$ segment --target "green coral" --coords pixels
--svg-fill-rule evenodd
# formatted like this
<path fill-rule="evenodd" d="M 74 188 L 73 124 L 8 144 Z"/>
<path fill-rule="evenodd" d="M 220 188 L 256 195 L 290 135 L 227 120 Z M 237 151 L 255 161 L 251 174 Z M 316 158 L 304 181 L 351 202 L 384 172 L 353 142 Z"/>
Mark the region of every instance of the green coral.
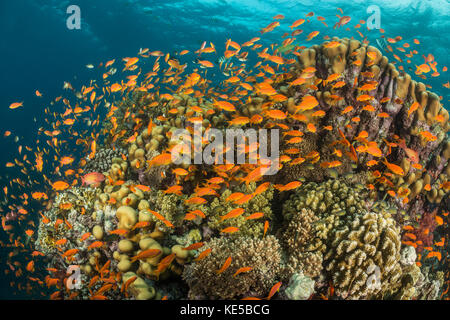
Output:
<path fill-rule="evenodd" d="M 148 201 L 150 206 L 150 209 L 157 212 L 170 222 L 176 227 L 180 226 L 183 222 L 183 219 L 187 211 L 187 207 L 184 203 L 187 197 L 184 195 L 170 194 L 166 194 L 162 191 L 158 191 L 156 192 L 152 192 Z M 151 214 L 149 220 L 154 222 L 157 228 L 164 232 L 173 232 L 173 228 L 168 227 L 165 223 L 156 217 L 155 215 Z"/>
<path fill-rule="evenodd" d="M 180 236 L 174 235 L 171 236 L 171 239 L 181 246 L 186 247 L 194 243 L 200 242 L 202 239 L 201 231 L 198 229 L 190 229 L 189 231 Z"/>

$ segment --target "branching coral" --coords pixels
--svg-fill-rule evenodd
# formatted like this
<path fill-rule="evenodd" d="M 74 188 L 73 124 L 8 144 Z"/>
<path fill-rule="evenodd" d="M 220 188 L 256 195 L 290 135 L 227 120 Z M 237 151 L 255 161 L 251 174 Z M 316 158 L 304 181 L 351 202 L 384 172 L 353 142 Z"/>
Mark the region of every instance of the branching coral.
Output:
<path fill-rule="evenodd" d="M 321 246 L 321 241 L 317 238 L 316 239 L 313 231 L 315 222 L 319 219 L 312 210 L 303 208 L 298 213 L 293 215 L 286 229 L 283 229 L 282 237 L 286 250 L 287 255 L 286 268 L 287 276 L 299 271 L 308 276 L 313 278 L 319 276 L 322 270 L 322 252 L 316 248 Z"/>
<path fill-rule="evenodd" d="M 230 238 L 215 238 L 206 243 L 202 251 L 212 249 L 211 253 L 205 258 L 197 262 L 193 262 L 185 267 L 183 274 L 184 279 L 190 287 L 189 297 L 193 299 L 197 298 L 210 298 L 229 299 L 242 297 L 246 295 L 256 295 L 261 296 L 265 295 L 276 282 L 276 278 L 280 268 L 281 255 L 278 240 L 272 236 L 268 236 L 262 239 L 254 239 L 246 237 Z M 223 273 L 219 274 L 217 272 L 229 257 L 231 257 L 231 264 Z M 236 271 L 242 267 L 252 267 L 252 270 L 233 276 Z"/>

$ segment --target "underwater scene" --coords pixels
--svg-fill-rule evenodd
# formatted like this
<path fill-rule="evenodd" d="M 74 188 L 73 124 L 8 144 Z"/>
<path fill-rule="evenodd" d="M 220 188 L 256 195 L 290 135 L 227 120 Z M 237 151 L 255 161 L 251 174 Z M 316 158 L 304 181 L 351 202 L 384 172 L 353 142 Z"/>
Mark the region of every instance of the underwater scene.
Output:
<path fill-rule="evenodd" d="M 450 200 L 449 75 L 450 1 L 411 1 L 183 0 L 29 0 L 0 2 L 1 57 L 0 118 L 0 300 L 449 300 L 449 222 Z"/>

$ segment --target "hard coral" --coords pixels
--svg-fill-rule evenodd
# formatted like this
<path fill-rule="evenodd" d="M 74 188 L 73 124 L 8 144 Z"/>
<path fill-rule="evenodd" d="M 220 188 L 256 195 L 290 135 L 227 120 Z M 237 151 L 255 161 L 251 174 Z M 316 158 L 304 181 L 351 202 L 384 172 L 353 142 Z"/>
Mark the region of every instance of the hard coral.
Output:
<path fill-rule="evenodd" d="M 254 295 L 261 296 L 266 295 L 268 291 L 276 282 L 276 278 L 280 268 L 281 257 L 280 246 L 277 239 L 272 236 L 267 236 L 262 239 L 256 239 L 247 237 L 229 238 L 216 238 L 212 239 L 205 244 L 204 249 L 212 249 L 211 253 L 205 258 L 199 261 L 191 263 L 185 267 L 183 274 L 183 278 L 190 287 L 189 297 L 192 299 L 226 299 L 241 298 L 247 295 Z M 231 257 L 231 264 L 223 273 L 219 274 L 217 272 L 222 266 L 228 257 Z M 241 267 L 252 267 L 253 269 L 235 276 L 232 275 Z"/>
<path fill-rule="evenodd" d="M 327 271 L 331 274 L 336 291 L 336 294 L 344 298 L 356 299 L 365 298 L 382 297 L 383 293 L 399 285 L 399 280 L 402 273 L 399 262 L 400 258 L 400 229 L 395 226 L 395 222 L 389 214 L 370 212 L 358 212 L 345 219 L 342 224 L 331 232 L 330 237 L 331 242 L 324 257 Z"/>
<path fill-rule="evenodd" d="M 352 299 L 373 297 L 397 286 L 401 271 L 399 264 L 400 256 L 400 230 L 390 215 L 382 209 L 383 204 L 379 202 L 365 201 L 363 195 L 365 191 L 357 188 L 339 180 L 329 180 L 321 184 L 309 183 L 301 186 L 284 205 L 283 215 L 287 222 L 287 227 L 283 236 L 285 246 L 289 255 L 287 261 L 287 268 L 291 273 L 301 271 L 312 277 L 317 277 L 322 271 L 331 278 L 338 296 Z M 371 283 L 374 278 L 376 282 Z"/>
<path fill-rule="evenodd" d="M 322 270 L 322 252 L 315 250 L 317 247 L 317 239 L 313 231 L 315 222 L 319 219 L 312 210 L 303 208 L 298 213 L 294 214 L 289 222 L 288 226 L 284 229 L 281 237 L 287 254 L 286 263 L 286 277 L 297 272 L 301 272 L 306 275 L 313 278 L 319 276 Z"/>
<path fill-rule="evenodd" d="M 422 213 L 424 196 L 429 203 L 439 204 L 448 191 L 439 187 L 442 181 L 448 181 L 450 148 L 446 133 L 450 127 L 448 111 L 441 105 L 438 96 L 426 90 L 425 84 L 412 80 L 408 74 L 401 74 L 378 49 L 355 40 L 332 38 L 340 44 L 333 48 L 326 48 L 328 42 L 303 50 L 298 57 L 298 63 L 289 69 L 294 79 L 304 77 L 308 80 L 300 86 L 290 86 L 288 82 L 280 82 L 279 90 L 285 90 L 288 97 L 283 103 L 286 110 L 293 114 L 306 96 L 314 96 L 318 104 L 312 111 L 322 111 L 326 113 L 326 117 L 312 118 L 310 109 L 300 112 L 305 121 L 287 119 L 289 126 L 305 133 L 302 141 L 289 147 L 300 148 L 305 161 L 299 164 L 284 166 L 276 177 L 280 182 L 284 179 L 297 180 L 304 179 L 318 182 L 322 181 L 334 173 L 325 167 L 321 167 L 319 163 L 336 160 L 333 149 L 340 149 L 345 154 L 349 150 L 341 144 L 344 136 L 355 149 L 357 158 L 345 157 L 338 158 L 342 164 L 335 169 L 339 174 L 348 173 L 357 173 L 371 169 L 366 163 L 371 160 L 380 160 L 381 155 L 386 156 L 390 162 L 401 166 L 405 172 L 403 176 L 392 176 L 393 188 L 409 191 L 408 201 L 403 201 L 404 195 L 397 201 L 397 205 L 406 211 L 413 218 Z M 318 127 L 330 127 L 331 129 L 312 134 L 306 129 L 307 124 L 312 122 Z M 377 156 L 365 150 L 369 142 L 377 144 L 382 154 Z M 427 169 L 428 175 L 411 165 L 415 160 Z M 312 66 L 315 70 L 313 77 L 306 77 L 304 70 Z M 320 153 L 320 162 L 315 157 L 309 158 L 304 156 L 313 151 Z M 363 86 L 372 83 L 377 84 L 368 91 L 360 90 Z M 419 103 L 419 108 L 413 113 L 409 112 L 412 103 Z M 404 147 L 399 147 L 402 140 L 409 149 L 407 155 Z M 311 85 L 319 79 L 323 80 L 317 88 Z M 367 133 L 367 137 L 363 139 L 356 138 L 363 132 Z M 344 85 L 336 87 L 334 81 L 342 81 Z M 399 143 L 394 147 L 388 145 L 387 141 Z M 417 151 L 418 160 L 410 157 Z M 431 186 L 430 190 L 423 189 L 427 184 Z M 380 164 L 375 169 L 385 169 Z M 439 114 L 443 121 L 436 120 Z M 338 134 L 337 129 L 341 129 L 342 135 Z M 388 186 L 379 189 L 387 191 Z M 372 111 L 361 111 L 365 108 Z M 416 201 L 422 204 L 416 206 Z"/>

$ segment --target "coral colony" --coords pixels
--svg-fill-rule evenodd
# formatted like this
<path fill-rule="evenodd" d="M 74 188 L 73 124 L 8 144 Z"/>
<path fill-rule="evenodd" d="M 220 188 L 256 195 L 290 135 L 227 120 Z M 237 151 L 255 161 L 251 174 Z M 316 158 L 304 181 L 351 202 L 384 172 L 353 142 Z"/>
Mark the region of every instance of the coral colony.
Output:
<path fill-rule="evenodd" d="M 142 49 L 138 58 L 124 58 L 127 80 L 109 81 L 114 60 L 105 64 L 104 85 L 84 86 L 79 92 L 66 83 L 66 89 L 73 91 L 80 101 L 65 101 L 66 112 L 58 117 L 67 125 L 90 103 L 96 107 L 100 104 L 107 109 L 100 136 L 78 137 L 77 144 L 86 145 L 88 156 L 68 174 L 47 180 L 52 190 L 32 193 L 33 201 L 41 201 L 45 206 L 31 242 L 34 251 L 27 263 L 26 271 L 33 286 L 40 285 L 50 290 L 51 299 L 296 299 L 440 299 L 448 296 L 448 222 L 450 165 L 449 116 L 438 96 L 395 66 L 376 48 L 358 40 L 336 37 L 317 45 L 306 47 L 294 46 L 270 53 L 255 38 L 241 45 L 228 39 L 219 67 L 227 76 L 220 87 L 213 87 L 204 70 L 218 67 L 206 58 L 216 49 L 203 44 L 197 64 L 190 72 L 181 62 L 186 50 L 174 56 Z M 259 61 L 254 69 L 230 61 L 246 61 L 247 51 L 256 51 Z M 38 259 L 45 264 L 47 274 L 42 281 L 33 274 Z M 154 59 L 153 69 L 146 73 L 138 73 L 139 61 Z M 225 138 L 229 129 L 243 129 L 229 141 Z M 1 218 L 5 231 L 17 217 Z M 37 154 L 37 164 L 33 167 L 42 169 L 42 153 Z M 427 73 L 430 69 L 425 63 L 415 74 Z M 277 25 L 270 24 L 261 33 L 272 31 Z M 48 132 L 50 141 L 56 139 L 56 133 Z M 277 169 L 270 173 L 268 167 L 275 164 Z M 261 129 L 266 133 L 251 136 Z"/>

